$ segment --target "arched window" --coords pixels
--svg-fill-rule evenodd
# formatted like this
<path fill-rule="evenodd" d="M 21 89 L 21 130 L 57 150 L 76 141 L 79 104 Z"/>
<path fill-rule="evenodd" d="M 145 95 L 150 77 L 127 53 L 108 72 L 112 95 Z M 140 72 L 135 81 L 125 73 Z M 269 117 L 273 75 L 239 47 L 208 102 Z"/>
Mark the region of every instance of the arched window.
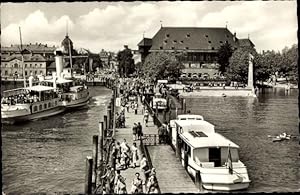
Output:
<path fill-rule="evenodd" d="M 39 105 L 39 110 L 42 110 L 42 105 Z"/>
<path fill-rule="evenodd" d="M 49 102 L 48 105 L 49 109 L 51 106 L 51 102 Z"/>
<path fill-rule="evenodd" d="M 45 110 L 47 108 L 47 104 L 45 102 L 44 107 Z"/>
<path fill-rule="evenodd" d="M 16 62 L 14 65 L 14 68 L 18 68 L 18 64 Z"/>
<path fill-rule="evenodd" d="M 34 106 L 34 109 L 33 109 L 35 113 L 38 109 L 37 106 Z"/>

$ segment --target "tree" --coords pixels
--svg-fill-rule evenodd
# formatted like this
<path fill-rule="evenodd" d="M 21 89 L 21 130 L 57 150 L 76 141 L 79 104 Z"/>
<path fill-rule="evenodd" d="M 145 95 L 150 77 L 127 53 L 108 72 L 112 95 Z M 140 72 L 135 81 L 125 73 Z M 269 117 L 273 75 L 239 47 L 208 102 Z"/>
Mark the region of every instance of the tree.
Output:
<path fill-rule="evenodd" d="M 290 47 L 292 48 L 289 48 L 287 47 L 282 50 L 281 58 L 282 56 L 281 62 L 279 65 L 278 69 L 279 73 L 280 73 L 288 79 L 289 78 L 293 80 L 298 80 L 298 46 L 299 45 L 295 44 Z"/>
<path fill-rule="evenodd" d="M 160 79 L 173 78 L 177 78 L 179 77 L 181 73 L 181 69 L 183 69 L 184 68 L 182 64 L 179 60 L 179 55 L 174 53 L 164 52 L 154 52 L 149 54 L 146 58 L 142 68 L 142 72 L 145 77 L 155 81 L 156 80 Z"/>
<path fill-rule="evenodd" d="M 229 64 L 227 68 L 226 66 L 225 72 L 225 76 L 231 81 L 237 81 L 246 84 L 248 79 L 248 74 L 249 58 L 249 54 L 251 54 L 255 57 L 254 58 L 258 55 L 257 54 L 253 48 L 247 47 L 241 47 L 236 50 L 233 53 L 229 60 Z"/>
<path fill-rule="evenodd" d="M 128 48 L 128 46 L 124 46 L 125 48 L 125 49 L 119 52 L 118 51 L 117 58 L 118 61 L 119 65 L 118 71 L 119 69 L 119 75 L 122 77 L 127 77 L 135 72 L 135 68 L 134 64 L 133 55 L 131 49 Z"/>
<path fill-rule="evenodd" d="M 272 69 L 269 63 L 269 58 L 267 56 L 269 55 L 266 53 L 261 53 L 263 54 L 258 54 L 255 56 L 253 64 L 254 64 L 254 75 L 255 81 L 259 81 L 263 82 L 268 80 L 270 77 L 272 73 Z"/>
<path fill-rule="evenodd" d="M 217 55 L 218 59 L 217 61 L 220 65 L 219 70 L 221 73 L 221 74 L 225 74 L 224 73 L 229 64 L 229 60 L 233 53 L 233 50 L 230 44 L 228 43 L 226 43 L 222 45 L 221 46 L 218 51 Z"/>

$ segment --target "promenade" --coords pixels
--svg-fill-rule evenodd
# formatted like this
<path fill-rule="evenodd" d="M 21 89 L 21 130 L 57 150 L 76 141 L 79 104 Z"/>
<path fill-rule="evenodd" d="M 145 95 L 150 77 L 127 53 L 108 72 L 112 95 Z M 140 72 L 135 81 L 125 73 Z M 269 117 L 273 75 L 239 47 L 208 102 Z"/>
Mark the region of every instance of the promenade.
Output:
<path fill-rule="evenodd" d="M 161 193 L 195 193 L 199 192 L 198 188 L 197 188 L 192 180 L 179 161 L 176 157 L 174 152 L 169 145 L 157 145 L 155 146 L 147 146 L 153 167 L 156 169 L 156 174 Z M 149 120 L 147 128 L 143 122 L 143 116 L 142 105 L 140 101 L 138 103 L 138 114 L 134 114 L 134 110 L 130 109 L 128 113 L 125 109 L 125 124 L 126 128 L 116 128 L 115 139 L 121 143 L 125 138 L 129 146 L 132 146 L 134 142 L 137 144 L 139 151 L 138 150 L 139 159 L 140 161 L 142 156 L 141 152 L 140 141 L 136 141 L 133 140 L 132 128 L 134 123 L 140 122 L 142 124 L 143 134 L 157 134 L 158 132 L 157 126 L 155 126 L 153 122 L 153 118 L 149 114 Z M 140 173 L 142 179 L 145 181 L 144 175 L 139 166 L 135 168 L 130 168 L 121 171 L 121 175 L 126 178 L 126 182 L 127 192 L 130 193 L 132 182 L 135 176 L 136 172 Z M 118 111 L 121 108 L 117 108 Z M 145 185 L 144 187 L 144 193 L 145 191 Z"/>
<path fill-rule="evenodd" d="M 142 102 L 138 102 L 138 112 L 137 116 L 131 108 L 128 113 L 125 109 L 125 128 L 116 128 L 116 130 L 115 139 L 121 143 L 122 143 L 125 138 L 127 140 L 126 141 L 130 147 L 132 146 L 135 141 L 136 143 L 138 148 L 138 152 L 139 160 L 140 161 L 142 157 L 140 146 L 140 140 L 134 141 L 133 138 L 132 128 L 134 124 L 140 122 L 142 125 L 142 129 L 144 134 L 157 134 L 157 127 L 153 124 L 153 120 L 151 116 L 149 114 L 149 119 L 148 126 L 147 128 L 143 122 L 142 104 L 140 103 Z M 121 171 L 121 175 L 126 178 L 126 185 L 127 191 L 129 194 L 131 189 L 133 178 L 134 180 L 135 174 L 136 172 L 140 173 L 141 178 L 145 181 L 144 175 L 140 168 L 138 163 L 138 167 L 134 168 L 130 168 Z M 118 111 L 121 108 L 117 108 Z M 145 185 L 144 187 L 144 192 L 145 190 Z"/>

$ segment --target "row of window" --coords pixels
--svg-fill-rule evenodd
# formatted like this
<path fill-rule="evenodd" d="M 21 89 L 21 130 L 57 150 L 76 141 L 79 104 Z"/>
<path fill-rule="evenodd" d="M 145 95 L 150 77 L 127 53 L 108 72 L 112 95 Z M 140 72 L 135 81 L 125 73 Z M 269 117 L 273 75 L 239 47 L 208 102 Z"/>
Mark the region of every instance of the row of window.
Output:
<path fill-rule="evenodd" d="M 189 34 L 190 33 L 186 34 L 186 38 L 190 38 L 192 36 Z M 168 38 L 170 37 L 170 34 L 168 34 L 164 35 Z M 206 33 L 205 37 L 208 38 L 208 35 Z M 229 35 L 226 35 L 227 38 L 229 38 Z"/>
<path fill-rule="evenodd" d="M 35 72 L 31 71 L 25 71 L 25 75 L 27 76 L 32 74 L 30 73 L 34 73 L 36 76 L 38 73 L 38 71 L 33 71 Z M 4 75 L 7 75 L 5 76 L 9 75 L 8 70 L 5 70 Z M 44 74 L 44 71 L 40 70 L 39 73 L 40 74 Z"/>
<path fill-rule="evenodd" d="M 168 42 L 168 40 L 164 40 L 164 44 L 167 44 Z M 177 40 L 173 40 L 173 43 L 176 44 L 177 42 Z M 182 44 L 185 42 L 182 40 L 179 42 Z M 219 41 L 220 44 L 223 44 L 223 41 Z M 225 42 L 226 43 L 228 43 L 227 39 Z M 208 43 L 211 43 L 211 41 L 208 41 Z M 187 48 L 188 50 L 188 47 Z"/>
<path fill-rule="evenodd" d="M 47 103 L 49 104 L 45 103 L 44 105 L 44 109 L 42 103 L 41 106 L 40 104 L 38 108 L 38 106 L 34 106 L 33 109 L 34 113 L 35 112 L 39 111 L 37 110 L 41 111 L 41 110 L 53 107 L 54 105 L 53 106 L 51 102 Z M 55 106 L 57 106 L 57 101 L 55 101 Z"/>
<path fill-rule="evenodd" d="M 12 66 L 15 68 L 22 68 L 22 66 L 20 64 L 16 63 Z M 25 68 L 29 67 L 32 68 L 33 66 L 33 64 L 25 64 Z M 5 67 L 9 67 L 9 64 L 5 63 L 4 66 Z M 42 69 L 43 65 L 44 64 L 39 64 L 39 68 L 40 66 Z M 34 64 L 34 67 L 38 67 L 38 64 Z"/>

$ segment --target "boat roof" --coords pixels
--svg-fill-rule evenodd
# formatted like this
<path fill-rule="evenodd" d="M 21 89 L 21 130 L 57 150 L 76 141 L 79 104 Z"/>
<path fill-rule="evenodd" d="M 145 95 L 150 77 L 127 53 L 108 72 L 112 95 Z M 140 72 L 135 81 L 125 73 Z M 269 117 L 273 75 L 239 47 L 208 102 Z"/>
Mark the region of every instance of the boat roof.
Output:
<path fill-rule="evenodd" d="M 206 121 L 202 120 L 176 120 L 175 122 L 180 128 L 181 126 L 181 133 L 191 131 L 201 131 L 206 133 L 210 133 L 215 132 L 215 130 L 214 125 Z"/>
<path fill-rule="evenodd" d="M 182 139 L 186 141 L 187 144 L 194 148 L 198 148 L 217 147 L 226 147 L 230 146 L 232 148 L 239 148 L 239 146 L 230 140 L 218 133 L 208 133 L 200 131 L 188 131 L 179 135 Z"/>
<path fill-rule="evenodd" d="M 60 78 L 56 80 L 56 83 L 59 84 L 68 83 L 73 82 L 73 80 L 63 79 L 64 78 Z M 50 80 L 44 80 L 44 81 L 53 83 L 55 81 L 52 79 Z"/>
<path fill-rule="evenodd" d="M 52 87 L 40 85 L 35 85 L 37 86 L 28 87 L 24 88 L 31 91 L 35 91 L 39 92 L 44 91 L 54 90 L 54 88 Z"/>
<path fill-rule="evenodd" d="M 22 93 L 25 93 L 26 91 L 26 89 L 24 88 L 18 88 L 14 89 L 8 90 L 3 91 L 3 97 L 14 96 L 14 95 L 18 95 Z"/>
<path fill-rule="evenodd" d="M 196 119 L 194 118 L 204 120 L 203 116 L 194 114 L 180 114 L 182 115 L 178 115 L 177 117 L 179 120 L 185 118 L 188 120 L 192 119 Z"/>

